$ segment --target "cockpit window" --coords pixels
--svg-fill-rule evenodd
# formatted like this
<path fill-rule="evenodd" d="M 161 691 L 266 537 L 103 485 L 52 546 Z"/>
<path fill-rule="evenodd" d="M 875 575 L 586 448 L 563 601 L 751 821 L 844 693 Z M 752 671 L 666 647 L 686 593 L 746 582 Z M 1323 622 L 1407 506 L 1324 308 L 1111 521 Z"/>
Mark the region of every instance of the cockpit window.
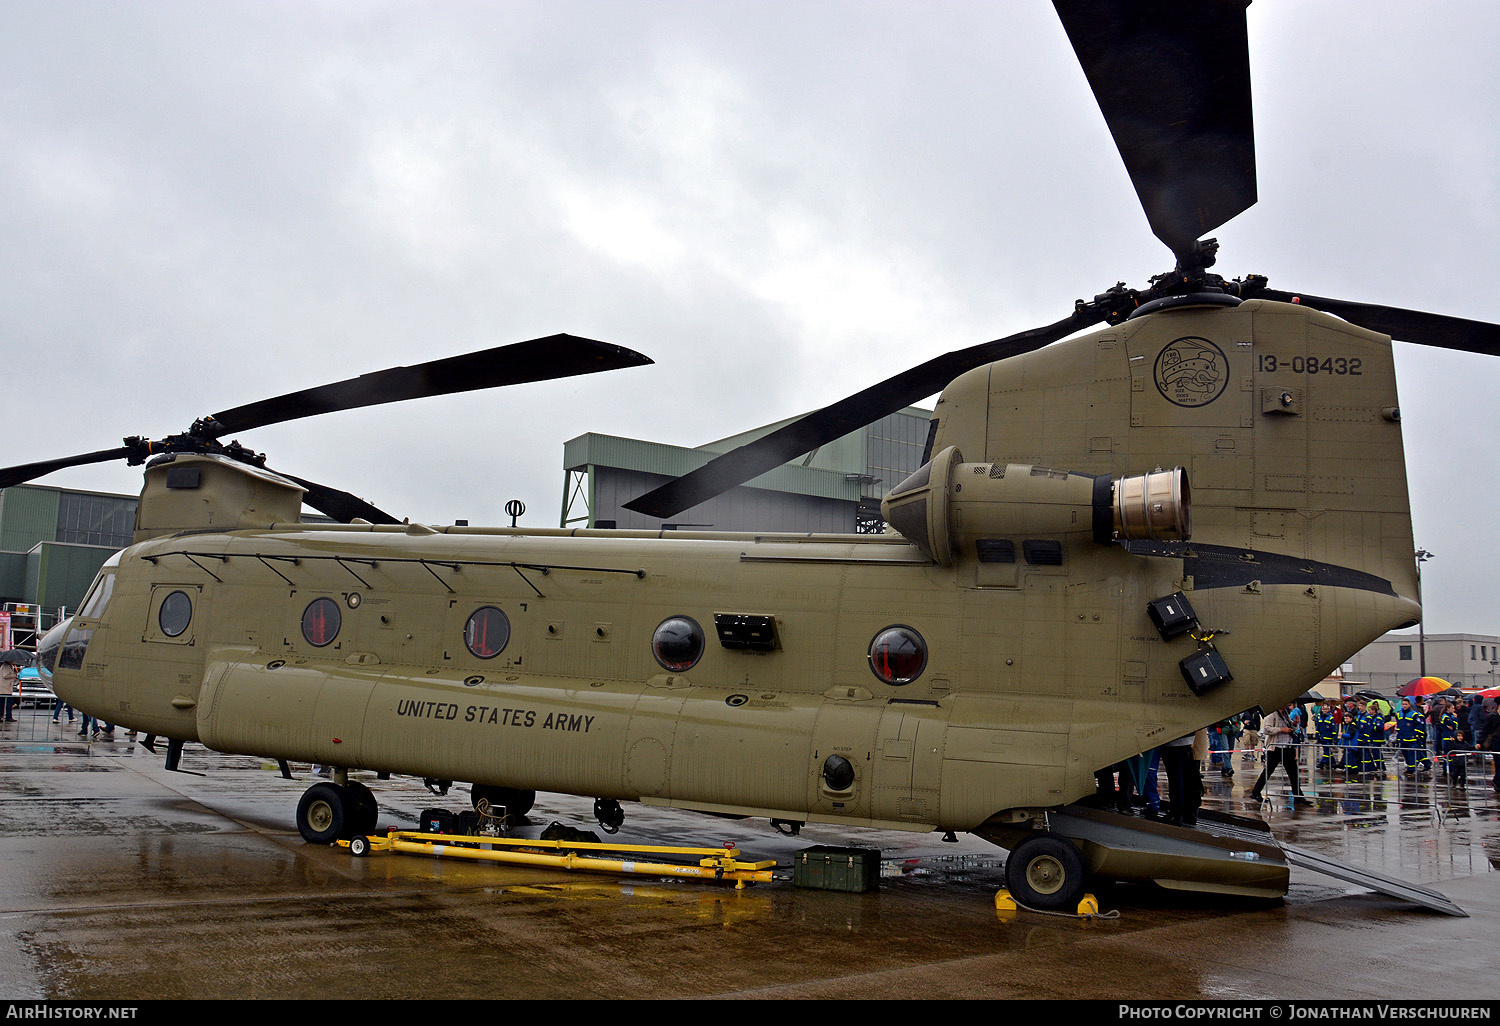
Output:
<path fill-rule="evenodd" d="M 95 582 L 84 602 L 78 614 L 78 618 L 84 620 L 96 619 L 100 617 L 111 596 L 116 576 L 114 572 L 102 572 Z"/>
<path fill-rule="evenodd" d="M 57 664 L 58 669 L 74 670 L 81 669 L 86 652 L 94 629 L 77 626 L 75 620 L 69 619 L 70 627 L 63 642 Z"/>

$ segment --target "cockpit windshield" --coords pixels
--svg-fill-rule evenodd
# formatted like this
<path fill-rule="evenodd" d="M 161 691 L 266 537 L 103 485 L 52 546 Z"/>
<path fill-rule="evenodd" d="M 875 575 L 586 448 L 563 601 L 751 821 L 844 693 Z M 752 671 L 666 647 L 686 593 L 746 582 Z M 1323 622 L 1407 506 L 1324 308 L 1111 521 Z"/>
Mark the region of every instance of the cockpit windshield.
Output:
<path fill-rule="evenodd" d="M 76 616 L 80 619 L 91 620 L 100 617 L 112 594 L 115 578 L 115 571 L 106 568 L 99 575 Z"/>
<path fill-rule="evenodd" d="M 81 669 L 85 651 L 93 633 L 92 626 L 102 617 L 112 595 L 121 553 L 117 552 L 106 560 L 77 613 L 56 626 L 45 635 L 38 647 L 38 662 L 49 673 L 55 669 Z"/>

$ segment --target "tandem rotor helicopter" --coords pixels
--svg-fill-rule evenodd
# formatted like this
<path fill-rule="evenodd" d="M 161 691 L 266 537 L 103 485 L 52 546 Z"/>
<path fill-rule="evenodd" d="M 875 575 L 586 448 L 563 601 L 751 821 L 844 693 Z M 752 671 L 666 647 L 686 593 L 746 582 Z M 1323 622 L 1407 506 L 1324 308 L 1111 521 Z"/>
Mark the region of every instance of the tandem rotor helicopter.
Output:
<path fill-rule="evenodd" d="M 1213 230 L 1257 202 L 1244 2 L 1055 2 L 1153 229 L 1176 263 L 1139 290 L 1120 284 L 1081 301 L 1056 322 L 935 358 L 798 420 L 628 504 L 663 520 L 938 391 L 924 466 L 884 498 L 885 535 L 795 535 L 424 526 L 405 522 L 341 490 L 275 471 L 228 435 L 316 414 L 651 363 L 630 350 L 565 334 L 368 375 L 219 412 L 176 435 L 0 471 L 3 488 L 67 467 L 124 458 L 145 468 L 133 545 L 108 560 L 77 613 L 47 635 L 38 651 L 64 701 L 116 724 L 181 744 L 337 767 L 303 795 L 295 819 L 308 842 L 326 843 L 374 829 L 377 798 L 352 770 L 472 783 L 472 797 L 524 815 L 539 790 L 593 797 L 600 823 L 618 828 L 627 802 L 771 819 L 787 831 L 807 823 L 976 834 L 1008 849 L 1007 882 L 1029 906 L 1072 908 L 1091 874 L 1229 894 L 1282 895 L 1287 866 L 1270 837 L 1132 821 L 1074 804 L 1095 791 L 1095 773 L 1252 706 L 1280 707 L 1374 639 L 1421 616 L 1391 339 L 1500 356 L 1500 325 L 1277 290 L 1259 275 L 1231 280 L 1216 275 Z M 304 503 L 341 523 L 302 523 Z"/>

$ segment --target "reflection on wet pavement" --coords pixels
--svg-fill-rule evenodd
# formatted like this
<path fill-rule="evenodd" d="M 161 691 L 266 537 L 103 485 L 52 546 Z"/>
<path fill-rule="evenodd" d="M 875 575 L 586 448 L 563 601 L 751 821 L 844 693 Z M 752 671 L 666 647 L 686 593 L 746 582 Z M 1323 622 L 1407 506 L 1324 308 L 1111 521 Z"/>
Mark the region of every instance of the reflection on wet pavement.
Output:
<path fill-rule="evenodd" d="M 992 897 L 1003 884 L 1004 852 L 974 838 L 809 826 L 797 838 L 780 835 L 763 820 L 725 820 L 630 804 L 619 841 L 651 844 L 738 845 L 748 858 L 778 859 L 777 882 L 741 890 L 694 880 L 631 878 L 388 854 L 357 859 L 341 848 L 306 846 L 291 821 L 298 797 L 315 779 L 303 765 L 289 782 L 264 760 L 187 749 L 181 774 L 123 738 L 93 743 L 0 739 L 0 853 L 8 884 L 0 893 L 0 992 L 11 998 L 360 997 L 364 998 L 761 996 L 766 997 L 1460 997 L 1492 994 L 1492 955 L 1500 940 L 1500 806 L 1476 762 L 1467 793 L 1440 780 L 1349 783 L 1314 774 L 1307 784 L 1314 806 L 1294 807 L 1278 779 L 1264 803 L 1248 803 L 1249 765 L 1233 779 L 1209 776 L 1204 807 L 1264 818 L 1283 841 L 1444 891 L 1471 912 L 1470 920 L 1449 919 L 1326 877 L 1295 870 L 1286 902 L 1251 903 L 1119 886 L 1100 888 L 1101 903 L 1119 918 L 1094 920 L 997 912 Z M 879 890 L 860 894 L 796 889 L 789 882 L 793 853 L 814 843 L 877 847 L 884 852 Z M 410 828 L 425 807 L 462 808 L 466 788 L 435 797 L 417 781 L 360 775 L 381 801 L 380 824 Z M 542 794 L 520 836 L 535 836 L 552 821 L 593 829 L 589 799 Z"/>

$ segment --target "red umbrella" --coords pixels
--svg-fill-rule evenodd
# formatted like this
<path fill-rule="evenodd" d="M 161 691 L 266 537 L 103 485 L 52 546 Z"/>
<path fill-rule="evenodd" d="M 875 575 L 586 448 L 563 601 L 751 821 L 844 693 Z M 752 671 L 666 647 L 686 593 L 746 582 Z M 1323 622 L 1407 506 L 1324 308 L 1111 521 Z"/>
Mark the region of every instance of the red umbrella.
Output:
<path fill-rule="evenodd" d="M 1423 676 L 1407 683 L 1396 692 L 1399 697 L 1419 697 L 1435 694 L 1450 689 L 1453 685 L 1444 679 L 1428 676 Z"/>
<path fill-rule="evenodd" d="M 1478 697 L 1482 698 L 1489 697 L 1493 697 L 1500 698 L 1500 686 L 1498 686 L 1473 693 Z"/>

